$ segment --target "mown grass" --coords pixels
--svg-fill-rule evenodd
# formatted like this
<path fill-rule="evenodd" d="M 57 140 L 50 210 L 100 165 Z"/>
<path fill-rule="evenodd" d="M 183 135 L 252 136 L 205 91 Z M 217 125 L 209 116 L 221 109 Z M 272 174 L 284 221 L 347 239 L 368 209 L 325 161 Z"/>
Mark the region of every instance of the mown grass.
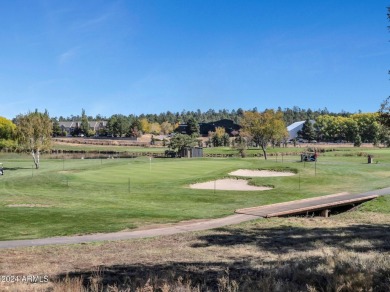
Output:
<path fill-rule="evenodd" d="M 243 159 L 237 158 L 221 159 L 151 159 L 147 158 L 127 159 L 80 159 L 68 160 L 44 159 L 39 170 L 32 169 L 32 161 L 28 156 L 11 154 L 1 154 L 0 159 L 6 168 L 5 175 L 0 178 L 0 240 L 36 238 L 64 235 L 115 231 L 158 223 L 167 223 L 193 219 L 214 218 L 232 214 L 236 209 L 347 191 L 352 192 L 362 192 L 389 186 L 390 151 L 382 150 L 374 155 L 381 157 L 381 163 L 367 165 L 366 157 L 354 156 L 347 157 L 328 154 L 320 156 L 319 163 L 299 163 L 299 157 L 292 156 L 282 162 L 271 159 L 267 161 L 257 158 Z M 189 184 L 227 177 L 229 172 L 240 168 L 253 169 L 292 169 L 298 173 L 290 177 L 252 178 L 249 183 L 256 185 L 274 185 L 274 189 L 266 192 L 198 190 L 188 188 Z M 385 198 L 366 207 L 383 212 L 390 212 L 389 200 Z"/>
<path fill-rule="evenodd" d="M 161 153 L 168 149 L 167 147 L 147 147 L 131 146 L 109 145 L 82 144 L 62 143 L 55 143 L 52 148 L 54 150 L 65 150 L 70 151 L 68 150 L 85 151 L 102 151 L 127 152 L 135 153 L 136 152 L 146 152 Z"/>
<path fill-rule="evenodd" d="M 163 153 L 169 147 L 142 146 L 131 146 L 111 145 L 80 144 L 73 143 L 54 142 L 52 149 L 55 150 L 64 150 L 69 151 L 73 150 L 78 151 L 91 151 L 95 152 L 98 151 L 127 152 L 131 153 L 142 152 Z M 361 148 L 352 147 L 348 145 L 343 145 L 341 148 L 339 144 L 307 144 L 297 145 L 295 148 L 291 143 L 286 147 L 268 147 L 266 152 L 270 154 L 279 153 L 298 153 L 304 151 L 308 148 L 318 148 L 345 152 L 378 151 L 382 151 L 378 148 L 372 147 L 372 144 L 363 144 Z M 204 147 L 203 150 L 204 154 L 238 155 L 238 150 L 233 147 Z M 258 147 L 251 147 L 246 150 L 248 155 L 254 155 L 263 154 L 263 151 Z"/>

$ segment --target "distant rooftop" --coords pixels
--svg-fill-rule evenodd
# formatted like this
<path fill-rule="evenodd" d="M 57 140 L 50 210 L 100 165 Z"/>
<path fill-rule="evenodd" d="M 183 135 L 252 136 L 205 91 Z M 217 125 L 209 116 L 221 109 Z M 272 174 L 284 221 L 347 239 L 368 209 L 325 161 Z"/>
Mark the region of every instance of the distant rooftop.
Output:
<path fill-rule="evenodd" d="M 295 128 L 305 123 L 305 121 L 299 121 L 297 122 L 296 122 L 292 124 L 287 127 L 287 130 L 290 131 Z"/>

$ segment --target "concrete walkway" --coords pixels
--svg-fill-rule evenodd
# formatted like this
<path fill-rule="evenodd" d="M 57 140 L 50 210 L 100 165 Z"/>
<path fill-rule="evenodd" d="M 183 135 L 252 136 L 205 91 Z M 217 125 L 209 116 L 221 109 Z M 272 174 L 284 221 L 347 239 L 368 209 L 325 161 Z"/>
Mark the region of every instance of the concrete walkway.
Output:
<path fill-rule="evenodd" d="M 261 218 L 267 216 L 251 212 L 246 212 L 249 214 L 236 214 L 226 217 L 199 222 L 189 223 L 185 224 L 181 223 L 159 228 L 145 230 L 125 231 L 112 233 L 96 234 L 76 236 L 70 236 L 25 240 L 0 241 L 0 249 L 5 248 L 12 248 L 61 244 L 75 244 L 102 241 L 110 241 L 152 237 L 164 235 L 168 235 L 194 231 L 198 231 L 212 229 L 234 224 L 238 224 L 243 222 Z M 390 187 L 383 189 L 359 194 L 351 195 L 357 197 L 366 197 L 375 195 L 380 196 L 390 194 Z M 268 205 L 267 208 L 278 205 L 285 207 L 295 202 L 295 201 L 278 204 Z M 249 209 L 264 208 L 262 207 L 256 207 L 254 208 L 247 208 Z M 324 197 L 336 197 L 334 195 Z M 311 200 L 306 198 L 305 202 Z"/>

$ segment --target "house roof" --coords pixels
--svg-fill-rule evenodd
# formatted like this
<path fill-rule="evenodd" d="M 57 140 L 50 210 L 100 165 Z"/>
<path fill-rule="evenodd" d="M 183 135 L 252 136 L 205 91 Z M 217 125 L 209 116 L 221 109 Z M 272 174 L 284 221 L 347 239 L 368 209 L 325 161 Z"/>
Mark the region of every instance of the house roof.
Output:
<path fill-rule="evenodd" d="M 59 122 L 59 125 L 63 127 L 68 128 L 76 127 L 81 125 L 81 121 L 63 121 Z M 88 123 L 90 128 L 96 128 L 101 124 L 104 128 L 107 124 L 107 121 L 89 121 Z"/>
<path fill-rule="evenodd" d="M 74 122 L 72 121 L 66 121 L 62 122 L 63 121 L 59 122 L 59 125 L 64 127 L 68 128 L 72 127 Z"/>

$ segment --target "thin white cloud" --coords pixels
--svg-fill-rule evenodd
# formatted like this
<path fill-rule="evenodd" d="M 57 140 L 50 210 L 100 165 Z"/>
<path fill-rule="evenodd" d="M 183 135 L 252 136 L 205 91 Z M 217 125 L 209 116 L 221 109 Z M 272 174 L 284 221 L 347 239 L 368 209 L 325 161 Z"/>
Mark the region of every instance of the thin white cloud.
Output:
<path fill-rule="evenodd" d="M 88 20 L 83 23 L 82 24 L 83 27 L 87 27 L 99 24 L 106 21 L 109 18 L 110 14 L 105 14 L 93 19 Z"/>
<path fill-rule="evenodd" d="M 58 60 L 60 65 L 68 63 L 71 60 L 77 55 L 77 51 L 79 50 L 79 47 L 74 47 L 70 49 L 69 49 L 61 54 L 59 55 Z"/>
<path fill-rule="evenodd" d="M 107 1 L 107 5 L 104 5 L 104 11 L 102 10 L 94 16 L 91 11 L 90 17 L 88 17 L 75 20 L 70 29 L 77 30 L 84 30 L 93 29 L 99 26 L 104 24 L 109 21 L 117 18 L 122 13 L 123 9 L 122 5 L 122 1 Z"/>
<path fill-rule="evenodd" d="M 79 21 L 75 23 L 72 27 L 72 29 L 77 30 L 82 30 L 92 28 L 101 24 L 102 24 L 108 20 L 113 14 L 114 13 L 109 12 L 96 17 L 84 20 Z"/>

